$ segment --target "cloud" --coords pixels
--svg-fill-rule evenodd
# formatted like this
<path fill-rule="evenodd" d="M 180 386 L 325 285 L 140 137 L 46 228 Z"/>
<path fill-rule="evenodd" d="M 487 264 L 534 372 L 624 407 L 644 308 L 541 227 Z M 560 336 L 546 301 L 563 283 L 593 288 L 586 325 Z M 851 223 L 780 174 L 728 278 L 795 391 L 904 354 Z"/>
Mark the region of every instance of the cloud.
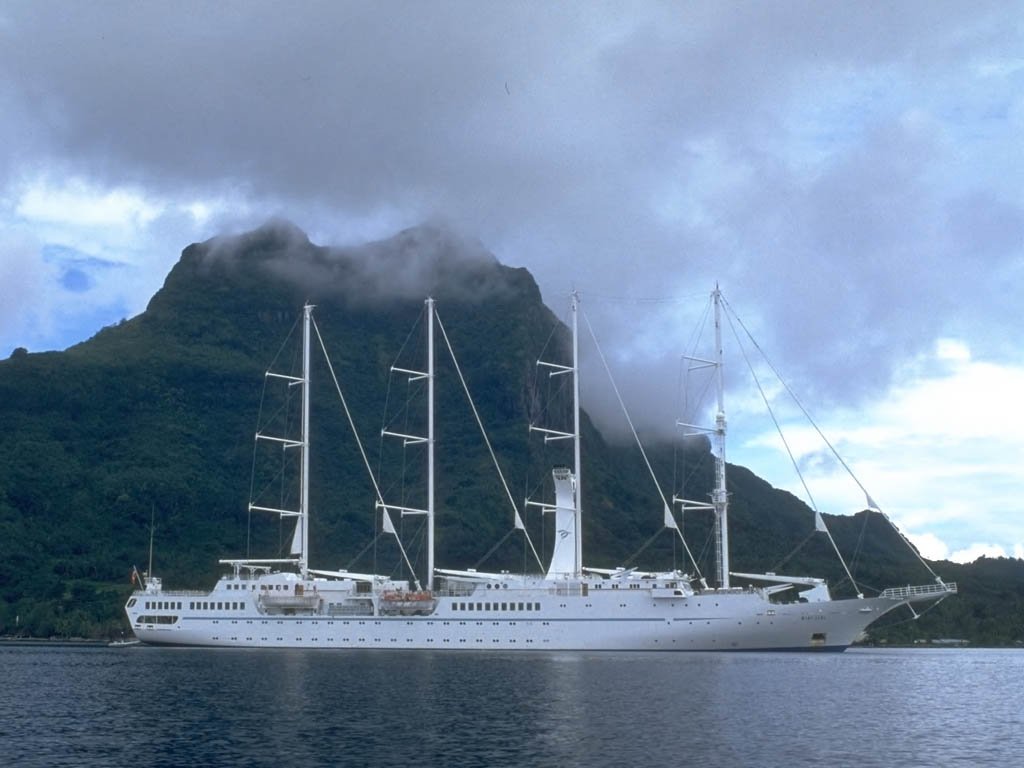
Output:
<path fill-rule="evenodd" d="M 963 340 L 939 339 L 932 353 L 920 355 L 901 366 L 895 386 L 882 397 L 855 410 L 829 412 L 819 425 L 867 489 L 926 556 L 962 560 L 986 546 L 1008 553 L 1019 534 L 1013 510 L 1020 509 L 1019 456 L 1024 455 L 1024 412 L 1017 405 L 1024 383 L 1024 365 L 1010 366 L 977 359 Z M 820 510 L 845 513 L 862 508 L 865 503 L 862 491 L 836 463 L 816 460 L 825 449 L 812 428 L 783 426 L 784 431 L 805 473 Z M 759 469 L 755 462 L 769 447 L 781 451 L 777 436 L 766 432 L 747 432 L 744 446 L 732 452 L 732 459 Z M 803 496 L 801 487 L 778 458 L 764 474 L 772 482 Z M 991 415 L 998 414 L 999 430 L 994 432 Z M 1004 544 L 977 544 L 986 539 Z"/>
<path fill-rule="evenodd" d="M 144 227 L 159 215 L 160 207 L 146 200 L 145 195 L 125 189 L 113 189 L 101 190 L 93 189 L 78 179 L 59 185 L 55 185 L 36 179 L 25 188 L 15 208 L 15 214 L 24 219 L 45 223 L 58 223 L 74 227 L 102 227 L 125 226 Z"/>
<path fill-rule="evenodd" d="M 215 237 L 194 253 L 202 269 L 223 266 L 230 269 L 259 267 L 275 279 L 282 279 L 295 285 L 312 297 L 328 295 L 342 296 L 355 307 L 396 299 L 422 299 L 428 295 L 480 302 L 511 289 L 496 259 L 480 242 L 462 235 L 442 222 L 429 223 L 404 230 L 386 239 L 345 247 L 325 247 L 312 244 L 305 233 L 291 222 L 277 219 L 243 235 Z"/>
<path fill-rule="evenodd" d="M 965 548 L 952 553 L 949 559 L 955 562 L 965 563 L 972 562 L 981 557 L 988 557 L 995 558 L 1007 556 L 1006 550 L 1000 545 L 988 543 L 973 543 Z"/>
<path fill-rule="evenodd" d="M 93 334 L 100 308 L 131 314 L 142 309 L 186 244 L 249 229 L 276 215 L 294 221 L 318 243 L 345 249 L 439 219 L 510 264 L 529 268 L 556 314 L 576 287 L 612 362 L 630 366 L 618 383 L 644 425 L 672 422 L 677 344 L 689 327 L 679 306 L 636 301 L 707 293 L 717 280 L 800 394 L 836 414 L 869 413 L 906 380 L 905 365 L 931 353 L 937 338 L 962 340 L 978 361 L 1009 370 L 1020 367 L 1019 308 L 1024 302 L 1024 202 L 1019 181 L 1024 175 L 1024 35 L 1015 12 L 1001 2 L 866 4 L 790 2 L 752 4 L 676 3 L 307 3 L 287 8 L 269 0 L 216 3 L 14 4 L 0 15 L 0 233 L 0 275 L 14 297 L 0 341 L 29 338 L 43 348 L 70 343 L 71 297 L 80 300 L 80 339 Z M 62 245 L 126 268 L 61 272 L 38 256 L 45 245 Z M 892 413 L 887 422 L 859 423 L 876 437 L 892 440 Z M 595 393 L 589 404 L 601 409 L 611 398 Z"/>

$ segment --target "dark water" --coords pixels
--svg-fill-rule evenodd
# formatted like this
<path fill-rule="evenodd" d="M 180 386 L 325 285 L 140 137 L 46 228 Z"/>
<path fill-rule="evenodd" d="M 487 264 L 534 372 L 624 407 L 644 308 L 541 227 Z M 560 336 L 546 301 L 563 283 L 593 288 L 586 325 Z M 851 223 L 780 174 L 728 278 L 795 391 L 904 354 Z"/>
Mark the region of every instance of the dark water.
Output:
<path fill-rule="evenodd" d="M 650 654 L 378 652 L 0 647 L 0 765 L 11 766 L 421 766 L 822 766 L 1015 766 L 1024 764 L 1024 651 L 952 650 L 856 650 L 841 654 Z"/>

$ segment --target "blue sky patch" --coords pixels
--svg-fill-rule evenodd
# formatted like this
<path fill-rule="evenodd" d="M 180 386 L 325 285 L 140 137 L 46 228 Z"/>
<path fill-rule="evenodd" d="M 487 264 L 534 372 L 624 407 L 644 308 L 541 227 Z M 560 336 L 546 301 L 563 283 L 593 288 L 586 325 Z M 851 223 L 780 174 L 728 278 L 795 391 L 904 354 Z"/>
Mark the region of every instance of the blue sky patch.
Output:
<path fill-rule="evenodd" d="M 124 266 L 117 262 L 93 256 L 68 246 L 57 244 L 45 244 L 41 251 L 44 261 L 59 266 L 62 270 L 58 281 L 63 289 L 75 293 L 85 293 L 94 287 L 96 273 Z"/>

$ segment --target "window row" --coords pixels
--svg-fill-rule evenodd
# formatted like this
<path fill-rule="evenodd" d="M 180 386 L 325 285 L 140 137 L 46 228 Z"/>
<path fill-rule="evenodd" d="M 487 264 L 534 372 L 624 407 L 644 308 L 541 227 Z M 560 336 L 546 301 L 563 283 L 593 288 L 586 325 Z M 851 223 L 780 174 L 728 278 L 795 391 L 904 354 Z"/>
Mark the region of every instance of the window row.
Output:
<path fill-rule="evenodd" d="M 180 610 L 183 604 L 179 601 L 154 601 L 146 600 L 144 607 L 150 610 Z"/>
<path fill-rule="evenodd" d="M 452 602 L 452 611 L 540 611 L 540 602 L 475 602 Z"/>
<path fill-rule="evenodd" d="M 190 609 L 195 610 L 243 610 L 245 606 L 243 602 L 199 601 L 194 601 L 190 603 Z"/>

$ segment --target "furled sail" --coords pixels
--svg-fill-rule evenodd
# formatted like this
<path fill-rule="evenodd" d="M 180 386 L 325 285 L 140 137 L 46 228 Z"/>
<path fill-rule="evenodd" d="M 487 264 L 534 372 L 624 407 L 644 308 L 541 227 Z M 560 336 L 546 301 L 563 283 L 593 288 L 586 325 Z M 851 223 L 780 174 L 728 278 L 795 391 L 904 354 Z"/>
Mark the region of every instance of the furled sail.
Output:
<path fill-rule="evenodd" d="M 555 486 L 555 541 L 547 577 L 571 575 L 577 573 L 576 556 L 576 520 L 575 479 L 569 468 L 559 467 L 552 470 Z"/>

